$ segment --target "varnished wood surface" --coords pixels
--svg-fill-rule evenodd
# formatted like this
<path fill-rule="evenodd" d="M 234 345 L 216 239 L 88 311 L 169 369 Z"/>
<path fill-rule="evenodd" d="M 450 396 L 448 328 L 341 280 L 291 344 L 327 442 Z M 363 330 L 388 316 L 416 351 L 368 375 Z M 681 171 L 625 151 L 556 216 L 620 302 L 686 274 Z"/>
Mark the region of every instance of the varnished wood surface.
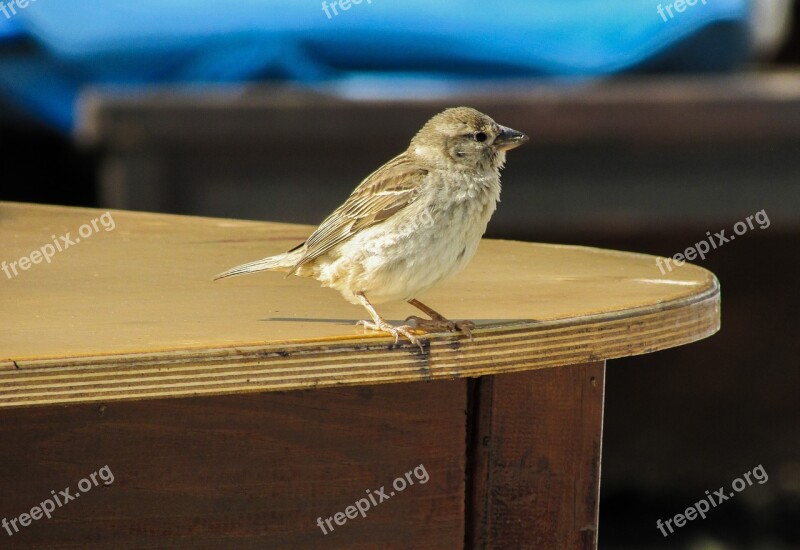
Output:
<path fill-rule="evenodd" d="M 14 519 L 67 486 L 75 496 L 79 481 L 107 465 L 115 480 L 108 486 L 101 484 L 31 524 L 10 536 L 0 527 L 1 549 L 142 549 L 146 548 L 265 549 L 451 549 L 464 547 L 466 380 L 440 382 L 237 395 L 4 410 L 0 414 L 0 460 L 0 518 Z M 329 519 L 383 486 L 386 499 L 354 518 L 323 533 L 316 518 Z M 395 479 L 422 465 L 412 484 L 397 492 Z"/>
<path fill-rule="evenodd" d="M 597 547 L 600 476 L 604 396 L 605 364 L 600 362 L 481 378 L 476 382 L 475 417 L 472 441 L 467 542 L 469 548 L 592 549 Z"/>
<path fill-rule="evenodd" d="M 5 309 L 0 325 L 0 406 L 90 402 L 121 399 L 201 395 L 468 377 L 580 363 L 655 351 L 704 338 L 719 329 L 719 288 L 713 273 L 689 264 L 662 275 L 651 256 L 577 247 L 485 240 L 471 266 L 450 282 L 419 298 L 451 318 L 469 318 L 479 323 L 474 343 L 450 333 L 431 337 L 423 355 L 411 345 L 392 346 L 392 339 L 380 334 L 364 334 L 353 325 L 367 312 L 346 302 L 333 290 L 321 288 L 316 281 L 267 272 L 213 283 L 211 276 L 231 266 L 289 249 L 302 241 L 312 228 L 304 226 L 114 211 L 115 229 L 99 232 L 10 279 L 0 272 L 0 301 Z M 80 226 L 103 214 L 96 210 L 0 203 L 1 261 L 14 261 L 69 231 L 74 239 Z M 378 307 L 386 318 L 399 320 L 415 312 L 406 303 Z"/>

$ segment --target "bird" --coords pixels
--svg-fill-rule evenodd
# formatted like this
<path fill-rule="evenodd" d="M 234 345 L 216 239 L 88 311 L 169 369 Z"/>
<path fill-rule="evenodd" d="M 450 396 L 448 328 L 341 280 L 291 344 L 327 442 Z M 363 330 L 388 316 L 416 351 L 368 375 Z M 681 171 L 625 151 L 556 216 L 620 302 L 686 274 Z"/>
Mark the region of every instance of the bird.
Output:
<path fill-rule="evenodd" d="M 316 279 L 323 286 L 338 290 L 346 301 L 365 307 L 372 319 L 358 322 L 364 329 L 389 333 L 397 344 L 401 336 L 424 351 L 416 332 L 449 331 L 463 333 L 472 341 L 474 324 L 470 321 L 451 321 L 416 298 L 426 291 L 449 278 L 464 268 L 474 255 L 500 198 L 500 172 L 506 161 L 506 152 L 528 141 L 527 134 L 501 125 L 488 116 L 471 107 L 453 107 L 440 112 L 427 121 L 411 140 L 407 149 L 367 176 L 341 205 L 332 212 L 304 242 L 287 252 L 236 266 L 215 276 L 215 280 L 267 270 Z M 402 325 L 392 325 L 379 315 L 374 305 L 404 300 L 430 317 L 409 316 Z"/>

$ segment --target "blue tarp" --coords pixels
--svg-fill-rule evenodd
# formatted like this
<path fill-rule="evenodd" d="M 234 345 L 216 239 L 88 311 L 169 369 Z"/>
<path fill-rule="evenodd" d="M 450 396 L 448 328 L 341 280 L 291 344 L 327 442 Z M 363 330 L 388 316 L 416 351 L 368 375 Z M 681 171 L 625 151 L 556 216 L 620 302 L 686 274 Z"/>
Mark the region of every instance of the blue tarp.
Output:
<path fill-rule="evenodd" d="M 747 56 L 748 0 L 677 0 L 666 2 L 634 0 L 480 0 L 361 0 L 358 4 L 351 0 L 227 0 L 223 1 L 181 0 L 5 0 L 0 6 L 0 96 L 66 132 L 73 126 L 75 95 L 86 85 L 196 84 L 265 81 L 289 81 L 309 85 L 388 82 L 392 90 L 421 78 L 450 82 L 462 79 L 546 76 L 589 77 L 639 70 L 726 70 L 740 65 Z"/>

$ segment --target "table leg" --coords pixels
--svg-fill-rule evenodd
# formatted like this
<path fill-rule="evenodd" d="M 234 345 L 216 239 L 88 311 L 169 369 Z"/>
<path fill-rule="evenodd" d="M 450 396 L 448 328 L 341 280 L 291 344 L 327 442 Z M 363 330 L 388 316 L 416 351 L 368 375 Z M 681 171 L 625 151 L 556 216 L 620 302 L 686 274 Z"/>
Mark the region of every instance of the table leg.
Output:
<path fill-rule="evenodd" d="M 472 386 L 472 411 L 467 518 L 467 547 L 475 548 L 597 548 L 597 537 L 605 362 L 597 362 L 480 378 Z"/>

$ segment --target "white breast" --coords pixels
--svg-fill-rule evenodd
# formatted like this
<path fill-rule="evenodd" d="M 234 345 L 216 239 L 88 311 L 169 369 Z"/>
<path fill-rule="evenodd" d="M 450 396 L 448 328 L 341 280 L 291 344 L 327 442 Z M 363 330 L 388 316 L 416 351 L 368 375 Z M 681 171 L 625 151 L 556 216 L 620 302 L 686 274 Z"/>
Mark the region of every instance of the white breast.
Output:
<path fill-rule="evenodd" d="M 493 173 L 481 178 L 464 176 L 460 179 L 449 178 L 446 186 L 441 180 L 431 179 L 414 202 L 384 222 L 360 232 L 323 261 L 319 262 L 316 277 L 322 284 L 339 290 L 349 302 L 358 303 L 353 294 L 362 291 L 373 304 L 415 298 L 436 284 L 460 271 L 474 255 L 499 198 L 500 187 L 498 174 Z"/>

